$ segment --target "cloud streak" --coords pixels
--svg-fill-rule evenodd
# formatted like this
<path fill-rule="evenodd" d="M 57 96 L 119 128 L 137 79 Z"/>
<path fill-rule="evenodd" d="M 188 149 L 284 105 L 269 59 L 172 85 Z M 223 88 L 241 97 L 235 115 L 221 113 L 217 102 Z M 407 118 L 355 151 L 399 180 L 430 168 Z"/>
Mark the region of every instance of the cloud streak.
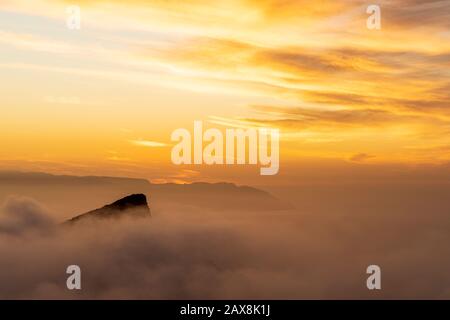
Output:
<path fill-rule="evenodd" d="M 138 140 L 130 140 L 130 143 L 137 146 L 148 147 L 152 148 L 157 147 L 164 147 L 168 145 L 164 143 L 147 140 L 140 139 Z"/>

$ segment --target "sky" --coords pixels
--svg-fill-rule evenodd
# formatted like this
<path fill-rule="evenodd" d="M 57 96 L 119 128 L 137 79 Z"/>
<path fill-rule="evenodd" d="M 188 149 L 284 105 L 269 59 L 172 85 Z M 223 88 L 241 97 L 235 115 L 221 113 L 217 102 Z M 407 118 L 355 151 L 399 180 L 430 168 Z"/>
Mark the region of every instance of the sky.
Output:
<path fill-rule="evenodd" d="M 0 168 L 9 170 L 42 171 L 59 174 L 128 176 L 148 178 L 153 182 L 230 181 L 255 184 L 290 183 L 294 180 L 344 176 L 362 172 L 364 177 L 398 177 L 394 172 L 422 169 L 436 177 L 449 172 L 450 144 L 450 2 L 409 0 L 375 1 L 381 7 L 381 27 L 378 31 L 367 28 L 367 8 L 373 1 L 240 0 L 217 1 L 195 0 L 179 1 L 109 0 L 1 0 L 0 5 Z M 171 132 L 178 128 L 193 129 L 193 120 L 202 120 L 208 128 L 230 128 L 266 127 L 280 129 L 280 174 L 272 177 L 259 177 L 259 168 L 212 166 L 175 166 L 170 162 Z M 67 27 L 67 8 L 70 4 L 81 8 L 81 30 L 72 30 Z"/>

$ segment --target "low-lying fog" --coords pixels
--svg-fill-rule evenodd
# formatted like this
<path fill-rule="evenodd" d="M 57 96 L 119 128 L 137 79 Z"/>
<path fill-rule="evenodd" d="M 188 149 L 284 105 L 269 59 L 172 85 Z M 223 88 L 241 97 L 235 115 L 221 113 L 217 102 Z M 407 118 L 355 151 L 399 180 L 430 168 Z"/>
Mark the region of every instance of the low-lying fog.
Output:
<path fill-rule="evenodd" d="M 250 299 L 341 298 L 450 298 L 450 252 L 449 186 L 418 186 L 325 186 L 288 188 L 271 190 L 274 194 L 295 205 L 295 209 L 279 211 L 215 210 L 171 203 L 158 203 L 152 207 L 152 218 L 148 219 L 112 221 L 104 221 L 72 227 L 61 227 L 54 214 L 34 200 L 17 196 L 9 197 L 3 205 L 0 215 L 0 298 L 118 298 L 195 299 L 199 298 L 230 299 L 246 298 Z M 82 291 L 69 291 L 66 287 L 66 267 L 73 264 L 80 265 L 82 272 Z M 372 264 L 380 265 L 382 273 L 382 291 L 369 291 L 366 287 L 366 267 Z"/>

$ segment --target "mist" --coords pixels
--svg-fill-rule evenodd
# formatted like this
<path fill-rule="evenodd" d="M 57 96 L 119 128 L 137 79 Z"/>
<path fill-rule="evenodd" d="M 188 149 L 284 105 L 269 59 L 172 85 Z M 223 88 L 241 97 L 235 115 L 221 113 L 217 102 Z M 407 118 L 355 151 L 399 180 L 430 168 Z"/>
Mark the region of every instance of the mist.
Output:
<path fill-rule="evenodd" d="M 5 299 L 111 299 L 239 299 L 354 298 L 358 299 L 399 298 L 450 298 L 450 277 L 448 273 L 450 263 L 448 246 L 450 226 L 442 210 L 431 210 L 426 216 L 421 208 L 402 211 L 384 195 L 385 205 L 384 210 L 369 206 L 375 198 L 361 198 L 351 207 L 342 199 L 329 197 L 329 205 L 336 211 L 297 209 L 261 212 L 229 210 L 217 211 L 191 206 L 169 204 L 156 208 L 149 219 L 109 221 L 95 221 L 71 227 L 64 227 L 50 218 L 55 213 L 47 212 L 43 206 L 30 199 L 10 198 L 1 210 L 0 237 L 0 298 Z M 366 267 L 372 264 L 380 265 L 382 272 L 382 291 L 369 291 L 366 287 Z M 66 267 L 73 264 L 80 265 L 82 272 L 82 290 L 70 292 L 66 287 Z M 13 212 L 22 218 L 12 224 L 3 224 Z M 421 197 L 422 201 L 433 202 L 433 198 Z M 358 206 L 362 203 L 367 205 L 365 210 Z"/>

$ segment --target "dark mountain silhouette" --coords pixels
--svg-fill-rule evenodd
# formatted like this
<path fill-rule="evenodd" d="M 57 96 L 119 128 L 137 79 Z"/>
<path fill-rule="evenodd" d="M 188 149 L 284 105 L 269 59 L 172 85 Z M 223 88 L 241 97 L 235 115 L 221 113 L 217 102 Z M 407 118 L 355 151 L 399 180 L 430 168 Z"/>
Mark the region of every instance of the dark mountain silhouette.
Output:
<path fill-rule="evenodd" d="M 94 210 L 88 212 L 77 216 L 67 221 L 69 224 L 81 221 L 81 220 L 92 219 L 119 218 L 127 216 L 128 217 L 150 217 L 150 209 L 149 209 L 146 196 L 143 194 L 134 194 L 123 198 L 101 208 Z"/>
<path fill-rule="evenodd" d="M 292 208 L 289 204 L 283 202 L 269 193 L 263 190 L 247 186 L 239 186 L 232 183 L 227 183 L 223 182 L 217 183 L 211 183 L 198 182 L 189 184 L 175 184 L 171 183 L 163 184 L 150 184 L 149 189 L 150 193 L 157 203 L 173 203 L 182 204 L 217 210 L 234 210 L 257 211 L 284 210 Z"/>
<path fill-rule="evenodd" d="M 92 210 L 94 208 L 99 208 L 106 204 L 110 203 L 125 196 L 133 194 L 151 194 L 148 190 L 150 183 L 144 179 L 126 178 L 118 177 L 84 176 L 56 175 L 46 173 L 32 172 L 24 172 L 0 171 L 0 204 L 4 202 L 10 195 L 18 195 L 31 198 L 44 205 L 52 212 L 58 215 L 57 220 L 64 221 L 78 214 Z"/>
<path fill-rule="evenodd" d="M 176 184 L 172 183 L 160 184 L 153 184 L 144 179 L 114 177 L 53 175 L 45 173 L 21 172 L 14 172 L 0 171 L 0 205 L 10 195 L 18 195 L 31 198 L 46 206 L 50 211 L 58 214 L 57 220 L 64 221 L 77 214 L 99 207 L 130 194 L 144 194 L 152 197 L 152 208 L 154 212 L 163 211 L 170 205 L 184 205 L 215 210 L 237 210 L 261 212 L 266 211 L 293 209 L 290 204 L 261 189 L 224 182 L 214 183 L 199 182 L 188 184 Z"/>
<path fill-rule="evenodd" d="M 9 184 L 10 185 L 19 185 L 25 183 L 28 185 L 40 185 L 44 184 L 49 186 L 68 186 L 66 185 L 84 187 L 92 185 L 97 185 L 102 186 L 106 185 L 123 187 L 132 184 L 136 187 L 145 188 L 150 185 L 149 181 L 145 179 L 141 179 L 124 177 L 91 176 L 56 175 L 47 173 L 37 172 L 2 171 L 0 171 L 0 182 Z"/>

